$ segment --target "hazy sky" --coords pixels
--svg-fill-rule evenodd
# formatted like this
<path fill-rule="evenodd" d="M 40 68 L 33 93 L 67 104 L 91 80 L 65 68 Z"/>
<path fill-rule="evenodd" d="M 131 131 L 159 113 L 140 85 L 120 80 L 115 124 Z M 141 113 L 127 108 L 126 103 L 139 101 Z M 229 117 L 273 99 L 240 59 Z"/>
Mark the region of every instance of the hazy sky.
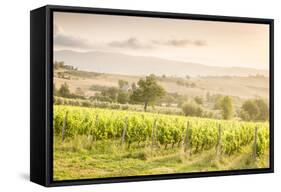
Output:
<path fill-rule="evenodd" d="M 118 52 L 132 55 L 149 56 L 197 63 L 214 66 L 221 66 L 230 67 L 234 66 L 241 67 L 248 67 L 260 69 L 269 69 L 269 25 L 261 24 L 232 23 L 228 22 L 199 21 L 193 20 L 168 19 L 139 17 L 117 16 L 102 15 L 75 13 L 68 13 L 56 12 L 54 15 L 54 50 L 61 50 L 88 51 L 99 51 Z"/>

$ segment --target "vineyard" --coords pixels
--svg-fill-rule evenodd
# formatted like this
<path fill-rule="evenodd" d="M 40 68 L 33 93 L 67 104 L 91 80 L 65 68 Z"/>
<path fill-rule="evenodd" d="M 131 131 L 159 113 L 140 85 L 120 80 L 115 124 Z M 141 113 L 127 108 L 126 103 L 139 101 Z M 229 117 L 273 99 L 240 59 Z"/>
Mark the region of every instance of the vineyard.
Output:
<path fill-rule="evenodd" d="M 251 122 L 229 121 L 190 117 L 139 112 L 117 110 L 90 108 L 67 106 L 54 106 L 54 112 L 53 123 L 54 133 L 56 137 L 61 138 L 62 142 L 66 139 L 70 139 L 78 135 L 90 137 L 94 141 L 118 141 L 122 147 L 130 149 L 132 145 L 142 148 L 150 148 L 153 150 L 161 149 L 166 150 L 176 148 L 181 148 L 190 154 L 195 154 L 215 148 L 217 154 L 231 155 L 241 151 L 243 147 L 251 145 L 254 157 L 260 157 L 269 149 L 269 126 L 268 122 L 263 122 L 257 123 Z"/>

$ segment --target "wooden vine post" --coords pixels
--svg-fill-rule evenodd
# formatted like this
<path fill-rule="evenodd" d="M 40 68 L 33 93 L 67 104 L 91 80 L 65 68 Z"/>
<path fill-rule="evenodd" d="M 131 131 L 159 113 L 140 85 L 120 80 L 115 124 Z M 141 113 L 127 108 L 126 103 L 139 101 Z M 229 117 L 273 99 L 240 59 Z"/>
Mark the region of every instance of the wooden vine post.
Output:
<path fill-rule="evenodd" d="M 253 159 L 256 160 L 257 154 L 257 143 L 258 129 L 259 128 L 255 127 L 254 136 L 253 151 Z"/>
<path fill-rule="evenodd" d="M 95 132 L 97 130 L 98 130 L 99 122 L 99 116 L 100 115 L 96 114 L 95 120 Z M 95 133 L 94 131 L 94 133 L 93 137 L 95 142 L 97 139 L 97 137 L 96 139 L 97 135 Z"/>
<path fill-rule="evenodd" d="M 187 121 L 186 126 L 186 133 L 184 141 L 184 152 L 186 152 L 188 148 L 188 142 L 189 142 L 188 138 L 189 134 L 188 136 L 189 132 L 189 124 L 190 126 L 189 121 Z"/>
<path fill-rule="evenodd" d="M 62 138 L 62 143 L 64 141 L 65 137 L 65 131 L 67 123 L 68 110 L 67 112 L 66 110 L 66 113 L 64 117 L 62 129 L 61 133 L 62 131 L 62 136 L 61 134 Z"/>
<path fill-rule="evenodd" d="M 125 120 L 125 124 L 123 128 L 121 142 L 122 147 L 125 141 L 126 132 L 128 125 L 128 118 L 126 115 Z"/>
<path fill-rule="evenodd" d="M 221 151 L 221 137 L 222 133 L 221 126 L 219 123 L 218 130 L 218 139 L 216 147 L 216 153 L 217 157 L 220 155 Z"/>
<path fill-rule="evenodd" d="M 152 150 L 155 144 L 156 133 L 157 127 L 157 120 L 155 119 L 153 124 L 152 131 L 152 139 L 151 144 L 151 148 Z"/>

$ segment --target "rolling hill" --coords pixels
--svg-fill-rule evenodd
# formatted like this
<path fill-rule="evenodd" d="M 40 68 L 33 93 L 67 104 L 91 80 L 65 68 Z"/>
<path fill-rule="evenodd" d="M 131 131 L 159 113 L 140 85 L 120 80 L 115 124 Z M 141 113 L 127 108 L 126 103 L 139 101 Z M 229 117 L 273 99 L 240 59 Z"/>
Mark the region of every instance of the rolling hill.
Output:
<path fill-rule="evenodd" d="M 77 67 L 82 70 L 88 71 L 92 71 L 104 73 L 118 74 L 129 75 L 135 75 L 139 76 L 144 75 L 151 74 L 171 76 L 185 77 L 186 75 L 193 76 L 244 76 L 260 74 L 261 75 L 268 76 L 268 71 L 249 68 L 233 67 L 221 67 L 209 66 L 201 64 L 171 60 L 163 59 L 154 57 L 140 56 L 135 56 L 118 53 L 93 51 L 91 52 L 79 52 L 68 50 L 63 50 L 59 51 L 54 51 L 54 59 L 57 61 L 63 61 L 67 64 Z"/>

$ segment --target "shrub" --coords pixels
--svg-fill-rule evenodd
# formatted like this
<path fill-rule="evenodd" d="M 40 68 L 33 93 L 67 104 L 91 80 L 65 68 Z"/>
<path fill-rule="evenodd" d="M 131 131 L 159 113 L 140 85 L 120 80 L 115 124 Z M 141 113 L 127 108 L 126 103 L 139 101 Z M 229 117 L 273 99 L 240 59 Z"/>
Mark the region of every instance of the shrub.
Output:
<path fill-rule="evenodd" d="M 201 117 L 203 113 L 203 109 L 197 104 L 193 102 L 185 102 L 182 106 L 183 113 L 187 116 L 194 116 Z"/>

